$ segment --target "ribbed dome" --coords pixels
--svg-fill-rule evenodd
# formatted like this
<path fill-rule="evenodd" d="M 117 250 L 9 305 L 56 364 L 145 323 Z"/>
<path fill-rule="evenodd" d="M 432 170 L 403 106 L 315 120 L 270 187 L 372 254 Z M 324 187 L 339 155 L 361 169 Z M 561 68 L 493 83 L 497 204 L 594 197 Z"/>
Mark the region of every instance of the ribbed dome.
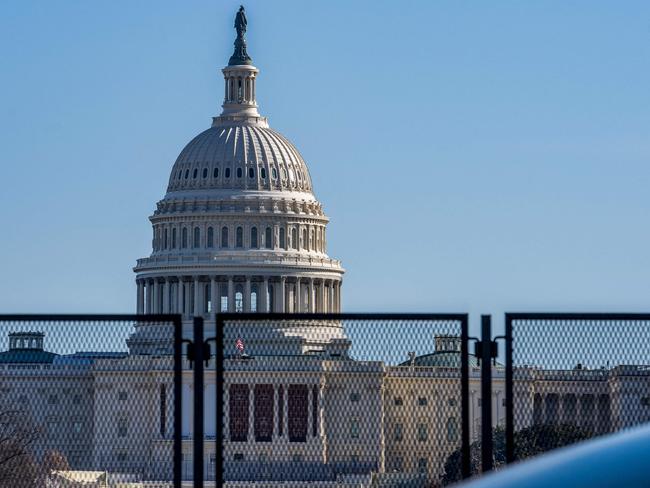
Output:
<path fill-rule="evenodd" d="M 261 190 L 280 190 L 312 192 L 312 185 L 307 166 L 296 148 L 282 135 L 267 127 L 256 125 L 235 125 L 227 126 L 217 125 L 201 133 L 188 143 L 177 158 L 171 173 L 167 192 L 197 189 L 238 189 Z"/>

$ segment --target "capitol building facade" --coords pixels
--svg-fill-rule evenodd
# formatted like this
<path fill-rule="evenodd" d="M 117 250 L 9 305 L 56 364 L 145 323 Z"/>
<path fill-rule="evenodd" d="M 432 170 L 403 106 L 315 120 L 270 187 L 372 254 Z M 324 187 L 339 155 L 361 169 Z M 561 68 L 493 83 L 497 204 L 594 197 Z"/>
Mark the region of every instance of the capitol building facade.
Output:
<path fill-rule="evenodd" d="M 444 329 L 428 337 L 429 354 L 405 356 L 395 364 L 354 358 L 345 324 L 313 321 L 259 322 L 225 332 L 227 345 L 243 339 L 246 355 L 227 355 L 225 381 L 224 456 L 228 486 L 268 486 L 369 486 L 375 482 L 427 486 L 439 484 L 447 457 L 460 446 L 460 340 Z M 327 255 L 327 217 L 314 192 L 308 167 L 296 147 L 259 113 L 256 92 L 259 70 L 252 64 L 244 38 L 246 18 L 240 10 L 235 51 L 224 69 L 224 109 L 209 128 L 187 143 L 171 169 L 167 190 L 150 218 L 153 228 L 152 253 L 136 264 L 137 314 L 182 314 L 187 338 L 191 336 L 192 317 L 204 317 L 207 337 L 214 335 L 215 316 L 222 312 L 341 312 L 343 268 L 341 262 Z M 9 338 L 9 349 L 0 354 L 0 381 L 9 400 L 29 412 L 44 433 L 33 447 L 38 456 L 53 448 L 66 456 L 71 468 L 58 474 L 52 486 L 109 486 L 110 475 L 124 486 L 169 486 L 172 456 L 173 380 L 169 333 L 155 325 L 139 325 L 129 334 L 123 353 L 51 353 L 42 331 L 14 332 Z M 595 411 L 613 429 L 623 424 L 649 420 L 628 418 L 634 410 L 621 406 L 639 399 L 623 395 L 625 381 L 648 381 L 623 369 L 598 374 L 575 372 L 548 374 L 530 368 L 518 383 L 518 396 L 529 399 L 529 414 L 517 420 L 517 427 L 570 415 L 585 426 Z M 205 480 L 214 480 L 215 392 L 214 361 L 210 362 L 205 375 Z M 191 487 L 193 375 L 188 363 L 183 364 L 183 461 L 186 484 Z M 480 432 L 480 370 L 473 355 L 470 359 L 470 437 L 476 441 Z M 503 367 L 493 366 L 492 425 L 503 425 L 505 416 Z M 571 407 L 561 407 L 571 393 Z"/>

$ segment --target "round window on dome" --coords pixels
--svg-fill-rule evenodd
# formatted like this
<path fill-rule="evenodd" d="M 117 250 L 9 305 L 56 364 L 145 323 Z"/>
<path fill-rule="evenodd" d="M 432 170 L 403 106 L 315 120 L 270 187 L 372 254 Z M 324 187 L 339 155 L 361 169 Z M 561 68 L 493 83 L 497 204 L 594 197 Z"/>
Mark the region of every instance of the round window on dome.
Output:
<path fill-rule="evenodd" d="M 198 169 L 195 168 L 193 172 L 193 179 L 196 179 L 198 175 Z"/>
<path fill-rule="evenodd" d="M 225 178 L 230 178 L 231 169 L 230 168 L 226 168 L 225 171 Z"/>
<path fill-rule="evenodd" d="M 248 175 L 250 179 L 254 178 L 254 170 L 253 168 L 249 168 Z"/>
<path fill-rule="evenodd" d="M 214 178 L 218 178 L 219 172 L 219 168 L 217 167 L 215 167 L 213 172 L 213 176 Z"/>
<path fill-rule="evenodd" d="M 186 169 L 185 174 L 185 179 L 188 179 L 189 175 L 189 169 Z"/>
<path fill-rule="evenodd" d="M 203 178 L 207 178 L 208 173 L 208 169 L 206 168 L 204 168 L 203 171 Z"/>
<path fill-rule="evenodd" d="M 237 178 L 241 178 L 243 175 L 243 173 L 242 168 L 237 168 Z"/>

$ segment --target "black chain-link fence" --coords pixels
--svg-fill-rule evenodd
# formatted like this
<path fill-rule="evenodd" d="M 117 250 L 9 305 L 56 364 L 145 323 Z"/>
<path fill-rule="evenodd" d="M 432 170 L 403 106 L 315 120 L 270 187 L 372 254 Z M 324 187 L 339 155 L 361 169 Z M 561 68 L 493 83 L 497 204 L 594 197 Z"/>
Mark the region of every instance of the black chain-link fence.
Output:
<path fill-rule="evenodd" d="M 218 345 L 216 371 L 206 370 L 206 406 L 218 419 L 205 433 L 217 436 L 216 451 L 206 453 L 214 463 L 218 483 L 226 481 L 229 486 L 251 482 L 297 484 L 309 482 L 335 486 L 438 486 L 447 478 L 460 479 L 468 470 L 468 456 L 464 455 L 469 444 L 468 388 L 467 317 L 462 315 L 360 315 L 232 314 L 217 317 Z M 216 386 L 216 395 L 208 391 L 211 384 Z M 222 437 L 218 431 L 219 418 L 222 423 Z"/>
<path fill-rule="evenodd" d="M 181 325 L 179 316 L 0 316 L 0 486 L 7 487 L 131 486 L 148 481 L 158 482 L 160 486 L 171 486 L 175 480 L 180 487 L 180 461 L 179 450 L 174 435 L 180 420 L 178 393 L 180 389 L 179 361 L 180 353 Z"/>
<path fill-rule="evenodd" d="M 506 439 L 508 461 L 523 459 L 565 445 L 650 422 L 650 315 L 634 314 L 506 314 L 507 363 L 506 384 L 508 401 Z"/>

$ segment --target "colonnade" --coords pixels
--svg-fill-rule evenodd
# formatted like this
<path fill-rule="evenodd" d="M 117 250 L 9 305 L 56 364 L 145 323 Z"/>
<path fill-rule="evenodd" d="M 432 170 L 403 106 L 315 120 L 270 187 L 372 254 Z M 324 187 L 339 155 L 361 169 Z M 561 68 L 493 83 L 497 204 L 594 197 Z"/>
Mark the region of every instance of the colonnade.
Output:
<path fill-rule="evenodd" d="M 337 279 L 285 276 L 191 275 L 172 276 L 137 279 L 137 314 L 178 313 L 189 316 L 205 315 L 221 312 L 340 313 L 341 281 Z"/>

